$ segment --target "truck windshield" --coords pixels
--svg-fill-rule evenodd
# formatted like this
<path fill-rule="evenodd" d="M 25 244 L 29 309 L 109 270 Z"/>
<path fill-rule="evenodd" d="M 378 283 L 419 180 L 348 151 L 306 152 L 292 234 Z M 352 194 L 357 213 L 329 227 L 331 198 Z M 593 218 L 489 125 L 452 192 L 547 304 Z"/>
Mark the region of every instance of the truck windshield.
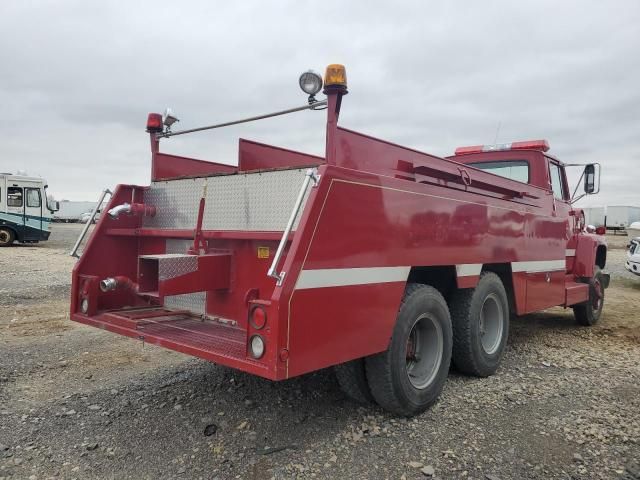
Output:
<path fill-rule="evenodd" d="M 504 160 L 502 161 L 489 161 L 474 163 L 468 163 L 473 167 L 507 178 L 525 183 L 529 183 L 529 165 L 527 161 L 523 160 Z"/>

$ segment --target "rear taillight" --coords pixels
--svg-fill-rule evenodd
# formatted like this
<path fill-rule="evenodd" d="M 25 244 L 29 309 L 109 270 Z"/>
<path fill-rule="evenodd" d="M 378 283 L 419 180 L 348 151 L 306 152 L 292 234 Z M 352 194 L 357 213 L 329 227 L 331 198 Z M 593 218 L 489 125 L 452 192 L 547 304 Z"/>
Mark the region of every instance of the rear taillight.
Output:
<path fill-rule="evenodd" d="M 251 310 L 250 319 L 251 326 L 255 329 L 259 330 L 263 328 L 266 324 L 267 318 L 266 312 L 261 306 L 256 306 Z"/>
<path fill-rule="evenodd" d="M 158 133 L 163 131 L 163 119 L 161 114 L 157 113 L 149 113 L 147 123 L 147 132 L 152 133 Z"/>
<path fill-rule="evenodd" d="M 595 233 L 599 235 L 605 235 L 606 233 L 606 227 L 602 226 L 600 226 L 596 228 Z"/>

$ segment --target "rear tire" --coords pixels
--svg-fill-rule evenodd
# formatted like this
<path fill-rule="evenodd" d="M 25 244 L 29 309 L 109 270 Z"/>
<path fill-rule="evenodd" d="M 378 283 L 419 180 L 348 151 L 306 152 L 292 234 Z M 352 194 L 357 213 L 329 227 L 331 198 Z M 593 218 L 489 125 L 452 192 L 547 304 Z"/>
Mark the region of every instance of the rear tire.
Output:
<path fill-rule="evenodd" d="M 448 374 L 451 359 L 452 339 L 452 330 L 449 312 L 446 302 L 438 290 L 430 286 L 418 284 L 408 284 L 399 311 L 388 349 L 381 353 L 366 358 L 366 374 L 373 397 L 381 407 L 396 414 L 404 416 L 413 416 L 425 410 L 435 402 L 441 393 Z"/>
<path fill-rule="evenodd" d="M 578 324 L 584 326 L 591 326 L 595 324 L 599 321 L 602 312 L 605 296 L 605 289 L 603 285 L 603 279 L 601 270 L 599 266 L 594 266 L 594 275 L 589 281 L 589 300 L 581 304 L 573 306 L 574 315 Z"/>
<path fill-rule="evenodd" d="M 366 376 L 364 359 L 357 359 L 338 365 L 334 366 L 334 371 L 339 385 L 344 394 L 352 400 L 358 403 L 365 404 L 371 404 L 375 402 L 369 387 Z"/>
<path fill-rule="evenodd" d="M 15 234 L 11 229 L 7 228 L 0 228 L 0 247 L 7 247 L 12 245 L 15 240 Z"/>
<path fill-rule="evenodd" d="M 507 342 L 509 322 L 509 309 L 507 295 L 501 280 L 494 272 L 483 272 L 476 287 L 472 289 L 461 289 L 454 292 L 449 301 L 453 328 L 453 362 L 457 369 L 464 373 L 480 377 L 486 377 L 495 373 L 498 368 Z"/>

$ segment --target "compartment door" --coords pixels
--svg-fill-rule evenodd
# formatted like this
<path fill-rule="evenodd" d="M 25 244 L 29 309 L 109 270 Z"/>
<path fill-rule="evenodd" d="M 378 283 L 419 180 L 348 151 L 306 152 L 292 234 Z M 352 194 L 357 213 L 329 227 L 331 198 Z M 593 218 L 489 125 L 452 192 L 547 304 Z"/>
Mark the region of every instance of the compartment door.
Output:
<path fill-rule="evenodd" d="M 549 272 L 544 272 L 526 273 L 527 288 L 526 293 L 526 312 L 532 312 L 537 311 L 559 305 L 564 304 L 564 283 L 565 271 L 553 271 Z"/>

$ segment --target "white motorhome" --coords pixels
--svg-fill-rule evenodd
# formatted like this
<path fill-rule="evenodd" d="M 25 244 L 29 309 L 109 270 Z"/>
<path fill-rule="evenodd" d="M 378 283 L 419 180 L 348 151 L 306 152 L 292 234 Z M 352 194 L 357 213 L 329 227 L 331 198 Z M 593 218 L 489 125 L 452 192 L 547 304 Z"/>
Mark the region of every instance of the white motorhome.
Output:
<path fill-rule="evenodd" d="M 46 192 L 47 186 L 45 180 L 39 177 L 31 177 L 23 175 L 15 175 L 7 173 L 0 173 L 0 247 L 11 245 L 15 240 L 24 243 L 34 243 L 48 239 L 50 234 L 50 224 L 52 215 L 58 208 L 58 202 L 48 201 Z"/>

